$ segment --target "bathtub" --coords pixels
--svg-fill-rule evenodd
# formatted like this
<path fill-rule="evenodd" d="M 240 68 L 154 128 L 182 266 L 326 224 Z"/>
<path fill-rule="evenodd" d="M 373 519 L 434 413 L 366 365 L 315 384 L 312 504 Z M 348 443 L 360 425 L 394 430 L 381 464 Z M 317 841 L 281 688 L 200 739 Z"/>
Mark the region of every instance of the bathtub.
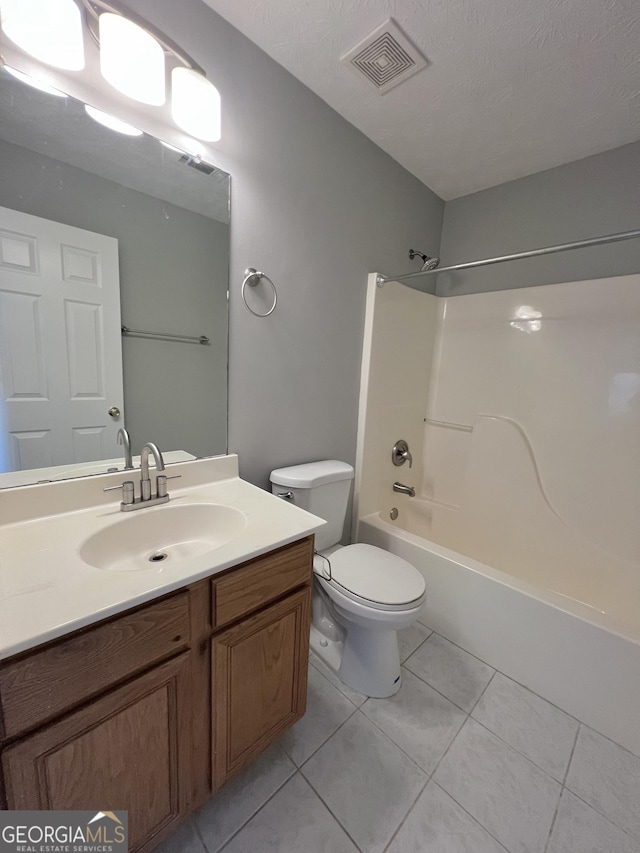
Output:
<path fill-rule="evenodd" d="M 620 594 L 620 609 L 596 607 L 592 593 L 580 599 L 532 581 L 532 575 L 519 576 L 517 554 L 513 558 L 513 571 L 505 569 L 504 558 L 500 569 L 420 536 L 420 514 L 408 498 L 401 501 L 398 521 L 390 521 L 388 513 L 373 513 L 360 518 L 356 530 L 356 540 L 383 548 L 413 563 L 423 573 L 428 591 L 422 621 L 435 631 L 632 752 L 640 756 L 640 610 L 629 606 L 628 596 Z M 608 592 L 617 585 L 609 579 Z"/>

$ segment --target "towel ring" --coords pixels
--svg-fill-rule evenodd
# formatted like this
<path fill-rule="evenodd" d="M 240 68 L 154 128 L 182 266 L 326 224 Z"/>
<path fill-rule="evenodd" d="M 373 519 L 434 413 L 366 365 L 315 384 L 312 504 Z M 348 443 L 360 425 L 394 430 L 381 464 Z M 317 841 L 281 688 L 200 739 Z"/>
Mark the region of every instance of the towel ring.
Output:
<path fill-rule="evenodd" d="M 268 316 L 275 310 L 277 302 L 277 293 L 276 288 L 272 280 L 263 273 L 258 271 L 254 268 L 249 268 L 245 270 L 245 277 L 242 284 L 241 294 L 245 307 L 254 315 L 258 317 L 264 317 Z M 247 302 L 245 290 L 247 285 L 254 287 L 264 278 L 270 285 L 273 290 L 273 303 L 269 310 L 264 313 L 257 312 L 251 308 Z"/>

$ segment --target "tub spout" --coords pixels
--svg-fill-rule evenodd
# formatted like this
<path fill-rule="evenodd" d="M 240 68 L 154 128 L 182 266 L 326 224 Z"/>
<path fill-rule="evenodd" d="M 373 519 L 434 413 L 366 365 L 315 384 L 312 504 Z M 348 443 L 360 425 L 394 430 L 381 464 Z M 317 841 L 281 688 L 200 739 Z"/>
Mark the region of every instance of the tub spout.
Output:
<path fill-rule="evenodd" d="M 398 482 L 394 482 L 393 487 L 393 491 L 407 495 L 410 497 L 415 497 L 415 488 L 410 486 L 405 485 Z"/>

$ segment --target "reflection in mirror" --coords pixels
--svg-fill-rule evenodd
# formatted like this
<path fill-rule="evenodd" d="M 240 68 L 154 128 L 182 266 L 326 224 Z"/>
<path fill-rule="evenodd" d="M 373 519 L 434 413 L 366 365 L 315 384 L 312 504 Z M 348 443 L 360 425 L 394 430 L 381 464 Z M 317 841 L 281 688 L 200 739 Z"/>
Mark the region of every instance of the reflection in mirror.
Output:
<path fill-rule="evenodd" d="M 127 426 L 135 455 L 146 441 L 154 441 L 164 451 L 203 456 L 226 453 L 228 324 L 227 317 L 230 176 L 147 136 L 126 136 L 99 126 L 74 99 L 45 94 L 20 83 L 0 68 L 0 487 L 104 471 L 110 463 L 123 468 L 123 450 L 116 440 L 118 429 Z"/>

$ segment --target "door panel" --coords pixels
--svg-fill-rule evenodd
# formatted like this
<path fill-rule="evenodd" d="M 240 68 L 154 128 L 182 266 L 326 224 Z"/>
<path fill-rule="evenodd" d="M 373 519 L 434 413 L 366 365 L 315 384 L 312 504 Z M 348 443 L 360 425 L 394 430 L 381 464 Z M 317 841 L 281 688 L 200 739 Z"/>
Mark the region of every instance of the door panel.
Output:
<path fill-rule="evenodd" d="M 123 423 L 123 398 L 118 247 L 116 239 L 0 207 L 0 433 L 0 472 L 88 461 L 117 456 L 116 432 Z M 114 405 L 122 411 L 119 419 L 110 418 L 107 411 Z"/>

